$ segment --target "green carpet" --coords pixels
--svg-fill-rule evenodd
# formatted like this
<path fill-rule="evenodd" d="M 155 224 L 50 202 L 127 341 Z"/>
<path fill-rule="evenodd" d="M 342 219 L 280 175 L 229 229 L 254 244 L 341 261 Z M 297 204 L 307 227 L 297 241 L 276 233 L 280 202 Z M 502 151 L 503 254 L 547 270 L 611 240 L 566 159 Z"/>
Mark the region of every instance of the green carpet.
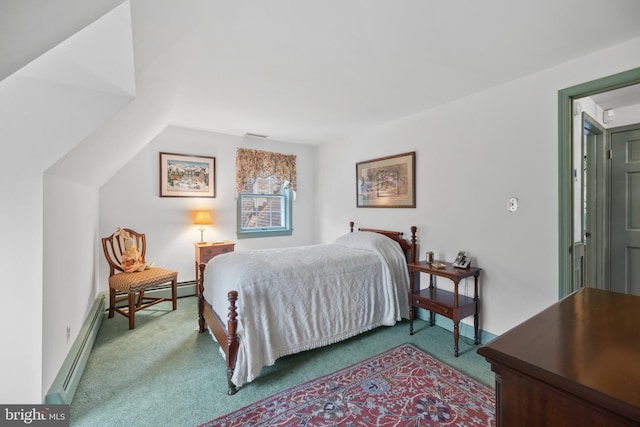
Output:
<path fill-rule="evenodd" d="M 197 301 L 195 297 L 178 299 L 178 310 L 170 311 L 170 303 L 162 303 L 136 314 L 136 329 L 129 331 L 127 319 L 119 315 L 110 320 L 105 317 L 70 408 L 70 426 L 195 426 L 232 411 L 284 389 L 332 372 L 406 342 L 410 343 L 466 374 L 490 386 L 494 386 L 494 376 L 488 363 L 476 353 L 477 346 L 465 338 L 460 338 L 460 357 L 453 357 L 453 334 L 439 327 L 429 327 L 427 323 L 419 320 L 414 323 L 414 336 L 409 335 L 407 322 L 402 322 L 393 327 L 382 327 L 334 345 L 282 358 L 273 366 L 264 368 L 259 378 L 239 389 L 236 395 L 228 397 L 225 362 L 218 350 L 218 346 L 210 335 L 197 333 Z"/>

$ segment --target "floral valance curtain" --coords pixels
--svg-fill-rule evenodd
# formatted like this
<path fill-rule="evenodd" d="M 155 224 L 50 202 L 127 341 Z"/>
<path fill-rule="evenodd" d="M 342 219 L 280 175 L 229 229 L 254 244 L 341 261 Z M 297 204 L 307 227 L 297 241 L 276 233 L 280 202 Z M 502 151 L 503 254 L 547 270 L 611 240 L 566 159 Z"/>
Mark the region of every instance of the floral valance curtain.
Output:
<path fill-rule="evenodd" d="M 278 184 L 281 185 L 288 180 L 294 192 L 297 190 L 296 179 L 296 156 L 257 150 L 240 148 L 237 150 L 236 169 L 236 196 L 246 188 L 248 184 L 254 183 L 257 178 L 263 178 L 274 177 Z"/>

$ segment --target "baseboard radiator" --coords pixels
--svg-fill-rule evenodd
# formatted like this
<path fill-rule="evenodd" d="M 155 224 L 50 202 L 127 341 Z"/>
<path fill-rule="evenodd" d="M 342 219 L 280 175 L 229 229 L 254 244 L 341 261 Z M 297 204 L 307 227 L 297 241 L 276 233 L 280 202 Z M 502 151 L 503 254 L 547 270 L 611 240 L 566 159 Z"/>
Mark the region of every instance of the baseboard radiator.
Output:
<path fill-rule="evenodd" d="M 45 395 L 44 404 L 69 404 L 72 399 L 83 372 L 92 349 L 103 318 L 103 313 L 107 305 L 107 294 L 103 292 L 99 294 L 89 313 L 60 370 L 46 396 Z"/>

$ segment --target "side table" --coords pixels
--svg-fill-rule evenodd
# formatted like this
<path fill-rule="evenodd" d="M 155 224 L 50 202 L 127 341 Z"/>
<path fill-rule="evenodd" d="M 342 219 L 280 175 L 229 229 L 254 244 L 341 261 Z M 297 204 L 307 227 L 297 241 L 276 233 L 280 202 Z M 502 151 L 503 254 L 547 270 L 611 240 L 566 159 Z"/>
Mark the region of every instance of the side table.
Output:
<path fill-rule="evenodd" d="M 199 275 L 199 264 L 206 263 L 214 257 L 218 255 L 234 251 L 235 243 L 230 241 L 225 241 L 221 242 L 204 242 L 195 243 L 195 256 L 196 288 L 196 296 L 199 296 L 199 292 L 200 286 L 198 285 Z"/>
<path fill-rule="evenodd" d="M 442 315 L 452 320 L 454 324 L 454 353 L 457 358 L 459 354 L 459 326 L 460 320 L 472 315 L 474 316 L 474 344 L 479 345 L 478 314 L 478 280 L 481 269 L 476 267 L 471 267 L 464 269 L 453 267 L 451 263 L 440 261 L 435 261 L 430 264 L 425 261 L 420 261 L 416 263 L 409 263 L 408 268 L 410 276 L 411 293 L 409 298 L 410 312 L 410 334 L 413 335 L 413 321 L 417 307 L 430 311 L 430 326 L 435 325 L 435 314 Z M 459 295 L 458 289 L 460 280 L 468 277 L 474 277 L 474 296 Z M 454 291 L 452 292 L 436 288 L 436 276 L 443 277 L 452 280 L 454 284 Z M 420 289 L 420 273 L 430 274 L 429 288 Z M 438 265 L 443 266 L 438 269 Z"/>

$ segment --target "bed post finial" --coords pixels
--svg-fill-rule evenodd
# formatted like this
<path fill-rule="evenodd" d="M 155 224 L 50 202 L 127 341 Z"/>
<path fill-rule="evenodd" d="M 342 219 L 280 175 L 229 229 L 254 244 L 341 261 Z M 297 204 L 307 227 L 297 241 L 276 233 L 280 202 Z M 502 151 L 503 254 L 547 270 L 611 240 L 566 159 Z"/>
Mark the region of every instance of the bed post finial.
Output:
<path fill-rule="evenodd" d="M 352 233 L 354 230 L 354 225 L 355 225 L 354 221 L 350 221 L 349 223 L 350 227 L 350 232 Z"/>
<path fill-rule="evenodd" d="M 417 253 L 416 246 L 417 240 L 416 236 L 417 228 L 416 226 L 411 226 L 411 262 L 416 264 L 417 260 Z"/>

